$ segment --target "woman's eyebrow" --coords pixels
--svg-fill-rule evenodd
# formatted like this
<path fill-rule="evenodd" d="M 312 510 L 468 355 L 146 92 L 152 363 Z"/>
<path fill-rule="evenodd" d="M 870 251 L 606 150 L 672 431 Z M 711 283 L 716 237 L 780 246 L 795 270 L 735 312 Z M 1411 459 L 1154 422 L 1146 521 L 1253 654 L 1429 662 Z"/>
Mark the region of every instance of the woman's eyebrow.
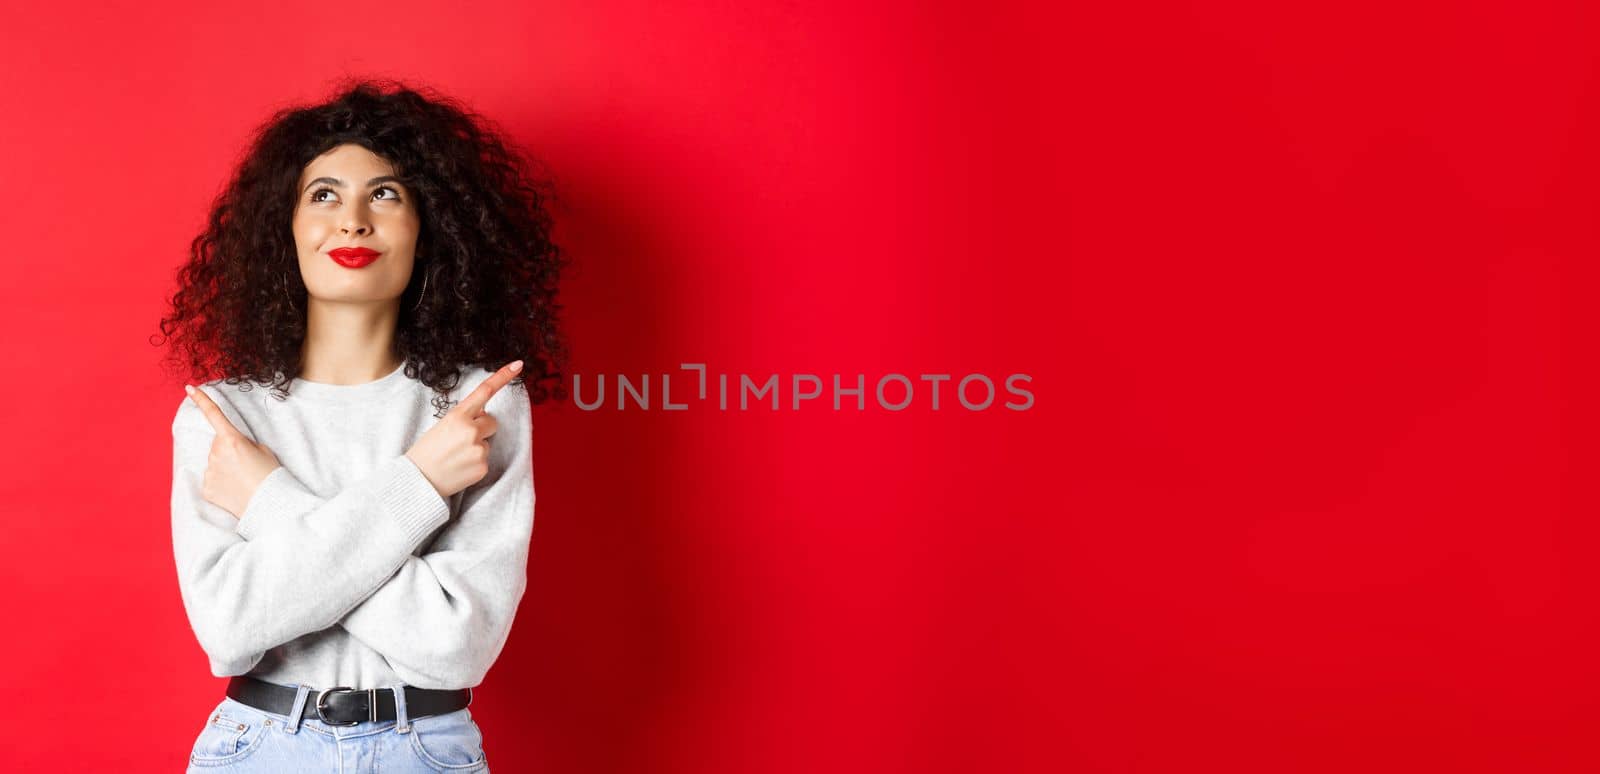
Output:
<path fill-rule="evenodd" d="M 333 177 L 320 177 L 311 181 L 302 189 L 303 191 L 319 183 L 329 183 L 336 187 L 342 188 L 346 185 L 344 181 Z M 389 182 L 404 183 L 401 179 L 395 176 L 388 175 L 373 178 L 367 181 L 366 186 L 370 188 L 385 182 Z"/>

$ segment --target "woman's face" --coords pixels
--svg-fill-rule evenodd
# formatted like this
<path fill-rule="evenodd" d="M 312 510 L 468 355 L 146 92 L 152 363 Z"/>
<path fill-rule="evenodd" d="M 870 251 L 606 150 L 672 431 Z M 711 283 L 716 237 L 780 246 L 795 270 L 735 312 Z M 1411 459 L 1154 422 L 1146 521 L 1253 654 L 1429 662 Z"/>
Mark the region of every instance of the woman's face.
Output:
<path fill-rule="evenodd" d="M 392 302 L 399 298 L 410 280 L 421 221 L 411 191 L 392 177 L 393 166 L 359 144 L 342 144 L 311 161 L 301 173 L 292 224 L 302 278 L 310 296 L 316 300 L 353 303 L 368 302 Z M 335 258 L 341 248 L 367 248 L 379 254 L 365 265 L 349 265 L 352 260 L 359 262 L 359 256 L 345 256 L 345 264 Z"/>

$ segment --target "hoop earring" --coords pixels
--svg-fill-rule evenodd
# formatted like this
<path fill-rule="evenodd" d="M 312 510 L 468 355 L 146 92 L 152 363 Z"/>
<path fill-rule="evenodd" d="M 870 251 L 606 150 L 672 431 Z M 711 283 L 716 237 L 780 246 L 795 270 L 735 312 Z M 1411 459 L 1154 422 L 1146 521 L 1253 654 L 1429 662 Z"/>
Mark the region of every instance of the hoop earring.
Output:
<path fill-rule="evenodd" d="M 425 296 L 428 277 L 428 275 L 425 271 L 424 276 L 424 281 L 416 303 L 413 305 L 413 312 L 420 307 L 421 303 Z"/>

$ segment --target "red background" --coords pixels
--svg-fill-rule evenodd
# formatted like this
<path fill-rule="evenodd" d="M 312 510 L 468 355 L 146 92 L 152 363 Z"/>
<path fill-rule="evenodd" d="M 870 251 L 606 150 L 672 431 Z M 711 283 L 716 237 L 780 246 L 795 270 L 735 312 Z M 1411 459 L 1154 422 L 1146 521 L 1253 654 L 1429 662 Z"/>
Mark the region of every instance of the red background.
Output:
<path fill-rule="evenodd" d="M 578 374 L 634 375 L 705 361 L 713 374 L 866 374 L 1030 374 L 1034 407 L 970 412 L 953 403 L 833 413 L 826 397 L 800 410 L 579 411 L 572 403 L 535 409 L 537 508 L 529 587 L 509 643 L 473 705 L 497 772 L 1569 772 L 1598 768 L 1592 503 L 1570 497 L 1576 372 L 1567 369 L 1579 265 L 1594 260 L 1597 126 L 1593 10 L 1581 3 L 1088 4 L 1057 11 L 1014 3 L 485 3 L 387 3 L 8 5 L 0 22 L 0 199 L 9 279 L 0 285 L 4 444 L 5 699 L 0 705 L 0 770 L 176 771 L 220 691 L 184 618 L 170 550 L 170 422 L 181 396 L 149 342 L 187 245 L 255 123 L 280 104 L 323 98 L 329 78 L 351 72 L 414 78 L 462 97 L 543 157 L 563 190 L 558 235 L 576 263 L 564 291 Z"/>

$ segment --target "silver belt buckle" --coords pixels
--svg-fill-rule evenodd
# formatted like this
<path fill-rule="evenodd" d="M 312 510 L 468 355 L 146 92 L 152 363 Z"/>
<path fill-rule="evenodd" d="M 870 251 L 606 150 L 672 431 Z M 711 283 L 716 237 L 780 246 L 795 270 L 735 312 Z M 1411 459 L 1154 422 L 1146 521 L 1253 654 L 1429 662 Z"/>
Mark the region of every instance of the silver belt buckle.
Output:
<path fill-rule="evenodd" d="M 335 722 L 328 719 L 325 714 L 326 707 L 324 703 L 330 694 L 341 691 L 357 693 L 363 690 L 368 694 L 369 714 L 369 721 L 377 721 L 376 702 L 376 689 L 354 689 L 349 687 L 341 686 L 319 692 L 315 707 L 319 718 L 326 724 L 334 726 L 351 726 L 358 725 L 361 721 L 357 720 L 346 722 Z"/>

